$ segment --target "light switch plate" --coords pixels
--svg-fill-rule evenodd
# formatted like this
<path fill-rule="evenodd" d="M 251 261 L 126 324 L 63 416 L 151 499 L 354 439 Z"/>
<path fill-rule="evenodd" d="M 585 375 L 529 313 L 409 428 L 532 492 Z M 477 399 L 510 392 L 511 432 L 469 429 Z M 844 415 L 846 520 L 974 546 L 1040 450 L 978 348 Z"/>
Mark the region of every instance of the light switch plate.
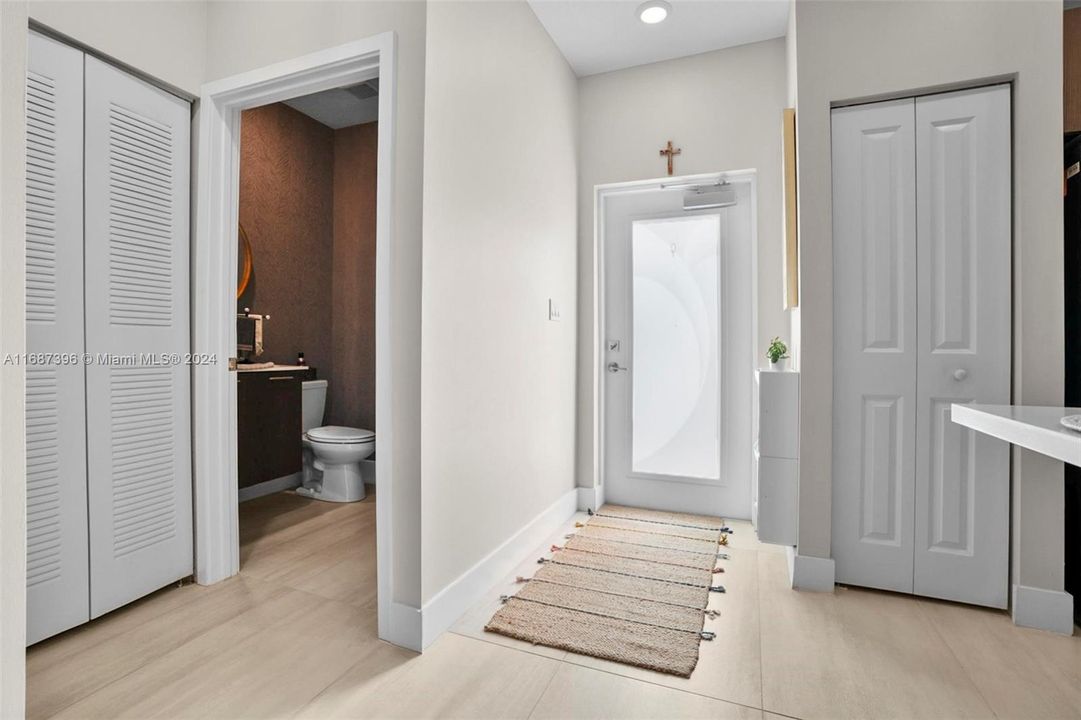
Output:
<path fill-rule="evenodd" d="M 549 298 L 548 305 L 548 318 L 550 321 L 557 322 L 561 320 L 559 304 L 553 299 Z"/>

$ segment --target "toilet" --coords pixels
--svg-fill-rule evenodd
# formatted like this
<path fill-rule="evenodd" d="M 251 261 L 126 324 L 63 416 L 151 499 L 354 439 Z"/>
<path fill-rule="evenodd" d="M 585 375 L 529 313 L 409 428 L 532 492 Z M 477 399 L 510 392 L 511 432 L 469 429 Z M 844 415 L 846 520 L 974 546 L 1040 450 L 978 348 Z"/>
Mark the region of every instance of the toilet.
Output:
<path fill-rule="evenodd" d="M 375 450 L 375 433 L 369 430 L 338 426 L 322 426 L 328 383 L 325 379 L 302 382 L 302 442 L 304 457 L 302 484 L 295 492 L 308 497 L 333 502 L 354 502 L 364 499 L 366 493 L 361 468 L 361 461 L 369 457 Z"/>

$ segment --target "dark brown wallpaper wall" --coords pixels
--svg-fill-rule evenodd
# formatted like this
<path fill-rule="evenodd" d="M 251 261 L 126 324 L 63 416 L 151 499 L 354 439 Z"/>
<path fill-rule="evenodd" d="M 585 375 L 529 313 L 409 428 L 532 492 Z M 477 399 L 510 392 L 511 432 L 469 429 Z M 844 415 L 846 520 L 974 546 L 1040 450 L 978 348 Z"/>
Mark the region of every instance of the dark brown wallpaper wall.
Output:
<path fill-rule="evenodd" d="M 328 423 L 375 430 L 375 257 L 377 150 L 377 122 L 337 130 L 334 134 L 333 224 L 332 329 L 332 362 L 334 369 L 333 382 L 348 402 L 336 403 L 328 417 Z"/>
<path fill-rule="evenodd" d="M 264 326 L 264 360 L 293 365 L 300 351 L 329 383 L 325 423 L 374 429 L 374 364 L 375 123 L 335 131 L 281 103 L 243 112 L 242 121 L 239 216 L 253 246 L 254 270 L 251 288 L 237 304 L 272 317 Z"/>

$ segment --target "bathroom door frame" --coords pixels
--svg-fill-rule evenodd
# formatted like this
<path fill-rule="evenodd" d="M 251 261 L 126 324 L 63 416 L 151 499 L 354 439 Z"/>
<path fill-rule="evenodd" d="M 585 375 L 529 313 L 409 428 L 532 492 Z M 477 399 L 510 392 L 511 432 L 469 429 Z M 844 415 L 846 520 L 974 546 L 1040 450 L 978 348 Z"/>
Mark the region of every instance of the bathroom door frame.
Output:
<path fill-rule="evenodd" d="M 391 269 L 396 110 L 396 39 L 393 32 L 386 32 L 203 85 L 196 117 L 198 122 L 192 296 L 192 341 L 194 353 L 216 356 L 213 363 L 193 367 L 193 443 L 195 546 L 195 579 L 199 584 L 210 585 L 237 574 L 240 566 L 237 470 L 237 394 L 235 374 L 228 369 L 228 359 L 236 353 L 235 292 L 237 256 L 241 111 L 306 95 L 379 78 L 376 224 L 376 453 L 379 460 L 376 466 L 378 633 L 381 639 L 408 647 L 416 646 L 416 630 L 407 622 L 393 619 L 409 615 L 392 608 L 394 554 L 392 524 L 393 474 L 391 389 L 395 380 L 391 358 Z"/>

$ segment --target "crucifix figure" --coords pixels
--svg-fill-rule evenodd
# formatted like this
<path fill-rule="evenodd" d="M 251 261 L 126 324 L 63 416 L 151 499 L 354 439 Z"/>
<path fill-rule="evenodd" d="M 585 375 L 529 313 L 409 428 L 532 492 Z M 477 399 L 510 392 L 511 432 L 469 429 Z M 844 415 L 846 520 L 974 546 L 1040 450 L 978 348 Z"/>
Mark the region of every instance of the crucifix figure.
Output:
<path fill-rule="evenodd" d="M 672 176 L 674 172 L 673 161 L 674 156 L 681 154 L 682 149 L 673 147 L 673 143 L 670 139 L 667 143 L 667 146 L 659 151 L 659 156 L 667 156 L 667 175 Z"/>

